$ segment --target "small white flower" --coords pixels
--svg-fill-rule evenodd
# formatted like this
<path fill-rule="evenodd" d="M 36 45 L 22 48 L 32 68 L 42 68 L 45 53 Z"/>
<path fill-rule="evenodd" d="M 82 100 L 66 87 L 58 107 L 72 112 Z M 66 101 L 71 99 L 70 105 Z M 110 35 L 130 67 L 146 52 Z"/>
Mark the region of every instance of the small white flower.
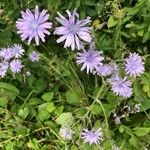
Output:
<path fill-rule="evenodd" d="M 69 127 L 61 127 L 59 131 L 59 135 L 65 140 L 71 140 L 73 135 L 73 130 L 69 129 Z"/>

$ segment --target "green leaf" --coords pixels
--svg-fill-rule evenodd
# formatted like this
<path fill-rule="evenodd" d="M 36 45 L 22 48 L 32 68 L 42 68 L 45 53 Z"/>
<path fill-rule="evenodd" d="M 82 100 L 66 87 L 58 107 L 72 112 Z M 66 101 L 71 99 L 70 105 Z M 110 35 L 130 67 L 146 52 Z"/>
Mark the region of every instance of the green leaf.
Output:
<path fill-rule="evenodd" d="M 69 104 L 76 104 L 80 103 L 80 101 L 81 99 L 79 94 L 75 91 L 71 89 L 72 90 L 67 91 L 66 95 L 67 101 Z"/>
<path fill-rule="evenodd" d="M 58 107 L 57 107 L 54 112 L 55 112 L 55 113 L 57 116 L 61 114 L 63 111 L 64 110 L 64 106 L 63 105 Z"/>
<path fill-rule="evenodd" d="M 114 20 L 113 16 L 110 16 L 108 20 L 107 27 L 108 25 L 108 28 L 114 27 L 117 23 L 118 22 Z"/>
<path fill-rule="evenodd" d="M 43 94 L 41 98 L 46 101 L 51 101 L 53 99 L 54 93 L 55 92 L 50 92 Z"/>
<path fill-rule="evenodd" d="M 39 144 L 38 139 L 37 141 L 34 137 L 32 141 L 31 139 L 27 144 L 28 148 L 30 148 L 36 150 L 40 150 Z"/>
<path fill-rule="evenodd" d="M 24 110 L 23 109 L 19 109 L 18 114 L 19 117 L 23 118 L 24 116 Z"/>
<path fill-rule="evenodd" d="M 141 106 L 143 107 L 141 107 L 143 111 L 148 110 L 150 107 L 150 99 L 146 98 L 148 99 L 143 99 L 145 100 L 141 102 Z"/>
<path fill-rule="evenodd" d="M 96 104 L 94 105 L 92 105 L 91 108 L 91 113 L 97 115 L 102 113 L 102 109 L 101 109 L 100 105 Z"/>
<path fill-rule="evenodd" d="M 122 133 L 124 132 L 124 127 L 122 126 L 119 127 L 119 132 Z"/>
<path fill-rule="evenodd" d="M 111 114 L 114 107 L 112 104 L 103 104 L 103 106 L 105 110 L 107 116 L 109 117 Z"/>
<path fill-rule="evenodd" d="M 132 135 L 130 139 L 129 138 L 129 143 L 134 146 L 134 147 L 138 149 L 139 147 L 138 141 L 136 137 Z"/>
<path fill-rule="evenodd" d="M 56 107 L 55 108 L 54 103 L 48 103 L 46 107 L 46 110 L 50 113 L 54 111 Z"/>
<path fill-rule="evenodd" d="M 0 97 L 0 107 L 4 107 L 3 108 L 7 106 L 8 100 L 4 97 Z"/>
<path fill-rule="evenodd" d="M 29 103 L 27 103 L 31 106 L 36 106 L 42 103 L 42 100 L 38 98 L 31 98 L 30 100 L 29 98 Z"/>
<path fill-rule="evenodd" d="M 39 80 L 34 80 L 33 84 L 32 82 L 32 87 L 36 93 L 40 93 L 41 92 L 46 88 L 47 84 L 47 82 L 46 81 L 42 79 L 37 79 Z"/>
<path fill-rule="evenodd" d="M 25 135 L 29 133 L 29 129 L 24 126 L 20 125 L 18 125 L 15 129 L 14 127 L 14 131 L 19 135 Z"/>
<path fill-rule="evenodd" d="M 106 98 L 109 103 L 115 106 L 119 105 L 118 104 L 117 97 L 114 93 L 110 92 L 108 92 L 107 97 L 108 98 Z"/>
<path fill-rule="evenodd" d="M 150 126 L 149 128 L 147 127 L 136 127 L 138 128 L 134 128 L 134 133 L 139 137 L 147 135 L 150 131 Z"/>
<path fill-rule="evenodd" d="M 150 90 L 150 89 L 149 85 L 144 84 L 143 87 L 143 91 L 145 92 L 149 92 Z"/>
<path fill-rule="evenodd" d="M 49 119 L 50 115 L 50 113 L 46 110 L 42 110 L 38 112 L 37 118 L 41 121 L 43 122 L 44 121 L 48 119 Z"/>
<path fill-rule="evenodd" d="M 57 123 L 61 125 L 65 125 L 72 124 L 73 120 L 73 117 L 71 113 L 69 112 L 65 113 L 62 113 L 56 120 Z"/>
<path fill-rule="evenodd" d="M 8 141 L 5 146 L 5 149 L 8 150 L 13 150 L 13 148 L 15 144 L 15 143 L 16 142 Z"/>
<path fill-rule="evenodd" d="M 18 116 L 25 120 L 28 115 L 30 111 L 29 108 L 25 107 L 27 108 L 21 109 L 19 109 L 18 114 Z"/>
<path fill-rule="evenodd" d="M 0 89 L 4 89 L 12 92 L 17 95 L 19 95 L 19 90 L 14 86 L 8 83 L 2 82 L 0 82 Z"/>
<path fill-rule="evenodd" d="M 83 117 L 86 113 L 87 111 L 84 107 L 80 107 L 80 108 L 75 109 L 74 114 L 75 112 L 76 117 L 79 118 Z"/>

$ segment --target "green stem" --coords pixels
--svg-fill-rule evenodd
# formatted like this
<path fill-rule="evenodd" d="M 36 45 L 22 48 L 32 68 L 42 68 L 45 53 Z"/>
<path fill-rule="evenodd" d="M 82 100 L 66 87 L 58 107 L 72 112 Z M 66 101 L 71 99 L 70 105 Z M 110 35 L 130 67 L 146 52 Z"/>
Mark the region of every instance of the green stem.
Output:
<path fill-rule="evenodd" d="M 21 107 L 22 109 L 26 103 L 32 94 L 33 94 L 34 90 L 32 90 L 27 97 Z"/>
<path fill-rule="evenodd" d="M 95 101 L 100 105 L 103 112 L 106 124 L 106 128 L 108 132 L 109 129 L 109 126 L 107 116 L 105 110 L 101 101 L 99 100 Z"/>

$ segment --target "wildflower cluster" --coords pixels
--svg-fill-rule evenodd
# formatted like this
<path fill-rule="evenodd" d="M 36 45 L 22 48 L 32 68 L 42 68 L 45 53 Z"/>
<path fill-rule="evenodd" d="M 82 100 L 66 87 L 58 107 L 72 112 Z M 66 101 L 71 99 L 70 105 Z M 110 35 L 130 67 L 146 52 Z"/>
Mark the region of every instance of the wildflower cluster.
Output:
<path fill-rule="evenodd" d="M 81 137 L 84 141 L 85 142 L 89 143 L 90 145 L 93 144 L 97 144 L 103 141 L 103 136 L 104 138 L 103 132 L 101 131 L 102 129 L 101 128 L 97 130 L 91 129 L 93 130 L 83 129 L 82 133 L 81 131 L 81 135 L 80 139 Z M 73 132 L 74 134 L 73 130 L 72 130 L 68 127 L 64 126 L 66 127 L 61 127 L 59 131 L 59 135 L 65 140 L 72 140 L 73 136 Z"/>
<path fill-rule="evenodd" d="M 112 91 L 117 95 L 118 95 L 124 98 L 128 98 L 132 96 L 132 83 L 129 79 L 129 77 L 134 77 L 134 78 L 141 75 L 143 72 L 144 74 L 144 63 L 141 58 L 137 53 L 130 53 L 129 57 L 125 59 L 125 63 L 123 68 L 125 71 L 126 76 L 122 77 L 119 74 L 119 69 L 117 65 L 112 63 L 107 64 L 102 62 L 103 60 L 104 62 L 104 56 L 102 56 L 102 52 L 97 51 L 93 48 L 94 49 L 88 49 L 87 51 L 79 52 L 77 54 L 77 64 L 82 64 L 81 71 L 85 69 L 87 70 L 87 73 L 91 73 L 96 74 L 99 76 L 103 76 L 104 77 L 108 76 L 109 78 L 107 81 L 110 83 Z"/>
<path fill-rule="evenodd" d="M 69 10 L 65 11 L 67 12 L 69 18 L 67 19 L 58 12 L 59 17 L 56 17 L 56 20 L 63 26 L 59 27 L 56 27 L 54 33 L 55 34 L 61 36 L 57 41 L 57 43 L 59 43 L 65 41 L 65 43 L 64 47 L 71 47 L 72 50 L 78 49 L 78 50 L 83 48 L 83 41 L 90 43 L 92 39 L 91 35 L 90 34 L 91 27 L 86 27 L 85 25 L 91 22 L 90 17 L 88 17 L 85 19 L 83 19 L 79 20 L 79 14 L 78 14 L 75 9 L 72 14 Z M 37 46 L 38 44 L 39 46 L 39 41 L 41 38 L 42 42 L 45 42 L 45 34 L 50 35 L 50 32 L 47 30 L 52 28 L 52 23 L 48 21 L 49 15 L 48 13 L 47 15 L 47 10 L 42 10 L 42 12 L 39 12 L 39 10 L 38 6 L 35 6 L 35 8 L 34 12 L 31 12 L 28 8 L 25 12 L 23 11 L 21 12 L 22 16 L 22 18 L 18 19 L 16 23 L 16 26 L 18 30 L 17 33 L 21 35 L 21 39 L 23 40 L 28 39 L 28 45 L 34 37 Z"/>
<path fill-rule="evenodd" d="M 128 58 L 125 58 L 124 63 L 123 70 L 124 68 L 126 76 L 122 77 L 120 76 L 118 71 L 116 73 L 116 67 L 119 71 L 116 64 L 115 66 L 110 63 L 106 64 L 103 56 L 102 51 L 95 51 L 95 44 L 92 39 L 91 31 L 92 27 L 85 26 L 91 22 L 90 17 L 88 17 L 85 19 L 79 19 L 79 15 L 75 9 L 72 13 L 67 9 L 68 18 L 65 17 L 58 12 L 59 17 L 56 17 L 56 19 L 62 26 L 55 28 L 54 34 L 60 36 L 56 42 L 59 43 L 65 41 L 64 48 L 71 47 L 72 50 L 80 50 L 80 52 L 77 52 L 77 64 L 82 65 L 81 70 L 86 70 L 87 73 L 92 73 L 101 76 L 105 77 L 109 76 L 108 82 L 110 83 L 112 91 L 116 94 L 124 98 L 128 98 L 132 96 L 132 83 L 129 79 L 129 77 L 136 77 L 141 75 L 144 71 L 144 63 L 141 58 L 137 53 L 130 53 Z M 32 13 L 28 8 L 25 12 L 21 11 L 22 18 L 17 20 L 16 25 L 18 32 L 21 36 L 22 40 L 28 39 L 28 45 L 34 37 L 35 39 L 36 45 L 39 45 L 39 39 L 41 39 L 44 43 L 45 39 L 45 34 L 49 34 L 51 33 L 47 30 L 52 28 L 52 23 L 48 21 L 49 15 L 46 10 L 42 10 L 40 13 L 37 5 Z M 38 56 L 33 52 L 30 60 L 34 62 L 34 61 L 38 60 Z M 85 50 L 84 45 L 85 42 L 90 44 L 89 49 Z M 12 56 L 7 55 L 8 59 Z M 19 63 L 18 61 L 14 63 Z M 20 70 L 16 70 L 17 72 Z"/>
<path fill-rule="evenodd" d="M 1 58 L 0 67 L 0 76 L 1 78 L 6 77 L 4 76 L 8 73 L 6 72 L 12 72 L 13 74 L 20 73 L 22 69 L 25 66 L 23 65 L 21 60 L 23 55 L 24 55 L 25 51 L 22 46 L 23 45 L 15 44 L 13 46 L 5 48 L 2 48 L 0 52 L 0 60 Z M 29 59 L 33 62 L 38 61 L 39 59 L 39 54 L 33 51 L 30 55 L 29 53 Z"/>

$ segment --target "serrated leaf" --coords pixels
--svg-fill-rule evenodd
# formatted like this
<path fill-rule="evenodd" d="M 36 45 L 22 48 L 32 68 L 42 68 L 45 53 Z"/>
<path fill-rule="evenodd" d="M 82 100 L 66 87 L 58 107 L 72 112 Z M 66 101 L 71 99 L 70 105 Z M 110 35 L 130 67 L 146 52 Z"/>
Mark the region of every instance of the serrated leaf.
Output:
<path fill-rule="evenodd" d="M 73 117 L 71 113 L 69 112 L 65 113 L 62 113 L 56 120 L 57 123 L 63 126 L 64 125 L 72 124 L 73 121 Z"/>
<path fill-rule="evenodd" d="M 51 101 L 53 99 L 54 93 L 55 92 L 50 92 L 43 94 L 41 98 L 46 101 Z"/>

